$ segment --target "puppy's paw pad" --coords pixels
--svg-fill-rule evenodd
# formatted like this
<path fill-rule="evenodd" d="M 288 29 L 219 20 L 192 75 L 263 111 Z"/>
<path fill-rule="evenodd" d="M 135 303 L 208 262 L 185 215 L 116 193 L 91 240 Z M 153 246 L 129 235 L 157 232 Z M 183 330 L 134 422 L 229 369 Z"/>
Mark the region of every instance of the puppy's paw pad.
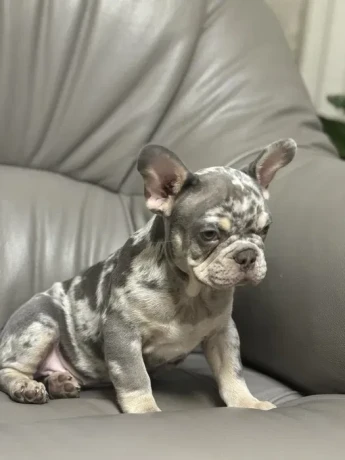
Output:
<path fill-rule="evenodd" d="M 61 398 L 78 398 L 80 395 L 80 391 L 81 389 L 79 384 L 73 376 L 67 372 L 56 372 L 47 377 L 45 381 L 50 398 L 54 399 Z"/>
<path fill-rule="evenodd" d="M 14 400 L 18 402 L 24 403 L 35 404 L 43 404 L 49 401 L 48 395 L 45 387 L 42 383 L 32 380 L 28 381 L 24 380 L 26 381 L 21 381 L 16 383 L 12 395 Z"/>
<path fill-rule="evenodd" d="M 71 381 L 73 379 L 72 375 L 66 372 L 67 373 L 60 372 L 62 373 L 58 373 L 56 377 L 57 381 L 61 383 L 64 382 Z"/>

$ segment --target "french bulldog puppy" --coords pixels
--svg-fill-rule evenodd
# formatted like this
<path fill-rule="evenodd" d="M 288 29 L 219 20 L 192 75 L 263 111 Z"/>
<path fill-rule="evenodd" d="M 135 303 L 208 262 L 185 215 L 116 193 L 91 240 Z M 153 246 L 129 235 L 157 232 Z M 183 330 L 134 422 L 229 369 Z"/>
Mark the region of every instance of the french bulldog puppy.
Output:
<path fill-rule="evenodd" d="M 279 169 L 290 163 L 296 153 L 296 143 L 290 138 L 267 145 L 249 166 L 242 170 L 225 167 L 211 167 L 192 173 L 174 153 L 159 145 L 147 145 L 140 152 L 137 167 L 143 178 L 147 208 L 155 214 L 148 223 L 129 238 L 125 245 L 107 258 L 67 281 L 57 282 L 48 290 L 35 295 L 11 316 L 0 334 L 0 389 L 16 402 L 43 404 L 50 398 L 78 397 L 82 386 L 112 383 L 121 409 L 124 413 L 142 413 L 159 411 L 151 389 L 150 373 L 162 365 L 179 362 L 200 343 L 217 382 L 221 396 L 227 406 L 268 410 L 276 406 L 269 402 L 256 399 L 249 391 L 242 374 L 238 333 L 232 318 L 233 295 L 236 286 L 245 283 L 258 284 L 266 275 L 264 242 L 272 219 L 267 204 L 268 186 Z"/>

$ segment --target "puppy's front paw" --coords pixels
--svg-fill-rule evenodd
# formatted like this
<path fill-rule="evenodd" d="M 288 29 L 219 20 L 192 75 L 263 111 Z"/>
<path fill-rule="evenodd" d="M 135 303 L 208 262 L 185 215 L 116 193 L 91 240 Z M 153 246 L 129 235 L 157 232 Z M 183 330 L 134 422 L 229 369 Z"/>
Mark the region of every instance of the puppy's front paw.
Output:
<path fill-rule="evenodd" d="M 128 394 L 121 395 L 121 398 L 118 397 L 118 400 L 122 409 L 124 413 L 139 414 L 149 413 L 154 412 L 159 412 L 161 411 L 157 405 L 152 395 L 153 394 L 146 394 L 142 395 L 132 394 L 128 393 Z"/>
<path fill-rule="evenodd" d="M 261 401 L 256 398 L 252 397 L 245 397 L 233 405 L 231 406 L 234 407 L 249 408 L 253 409 L 266 410 L 270 410 L 276 408 L 276 406 L 270 402 L 268 401 Z"/>
<path fill-rule="evenodd" d="M 273 409 L 274 409 L 278 406 L 276 406 L 272 403 L 268 401 L 260 401 L 258 399 L 253 408 L 261 410 L 265 410 L 265 411 Z"/>

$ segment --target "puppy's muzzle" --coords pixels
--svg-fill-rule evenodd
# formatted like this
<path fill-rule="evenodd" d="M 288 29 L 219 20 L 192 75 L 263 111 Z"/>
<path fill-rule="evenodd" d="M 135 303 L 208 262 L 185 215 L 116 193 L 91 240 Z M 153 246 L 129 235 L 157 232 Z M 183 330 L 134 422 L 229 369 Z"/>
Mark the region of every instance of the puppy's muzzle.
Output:
<path fill-rule="evenodd" d="M 258 254 L 254 249 L 241 249 L 233 255 L 233 258 L 238 265 L 242 272 L 243 271 L 247 271 L 254 267 Z"/>

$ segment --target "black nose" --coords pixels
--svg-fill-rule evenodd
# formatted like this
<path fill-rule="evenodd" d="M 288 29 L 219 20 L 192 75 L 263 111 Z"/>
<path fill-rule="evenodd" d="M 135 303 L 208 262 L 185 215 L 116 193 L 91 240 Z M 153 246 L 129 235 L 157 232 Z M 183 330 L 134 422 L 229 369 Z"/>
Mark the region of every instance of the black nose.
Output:
<path fill-rule="evenodd" d="M 233 257 L 237 264 L 239 264 L 243 269 L 247 269 L 252 266 L 255 262 L 257 257 L 257 252 L 252 249 L 245 249 L 240 251 Z"/>

